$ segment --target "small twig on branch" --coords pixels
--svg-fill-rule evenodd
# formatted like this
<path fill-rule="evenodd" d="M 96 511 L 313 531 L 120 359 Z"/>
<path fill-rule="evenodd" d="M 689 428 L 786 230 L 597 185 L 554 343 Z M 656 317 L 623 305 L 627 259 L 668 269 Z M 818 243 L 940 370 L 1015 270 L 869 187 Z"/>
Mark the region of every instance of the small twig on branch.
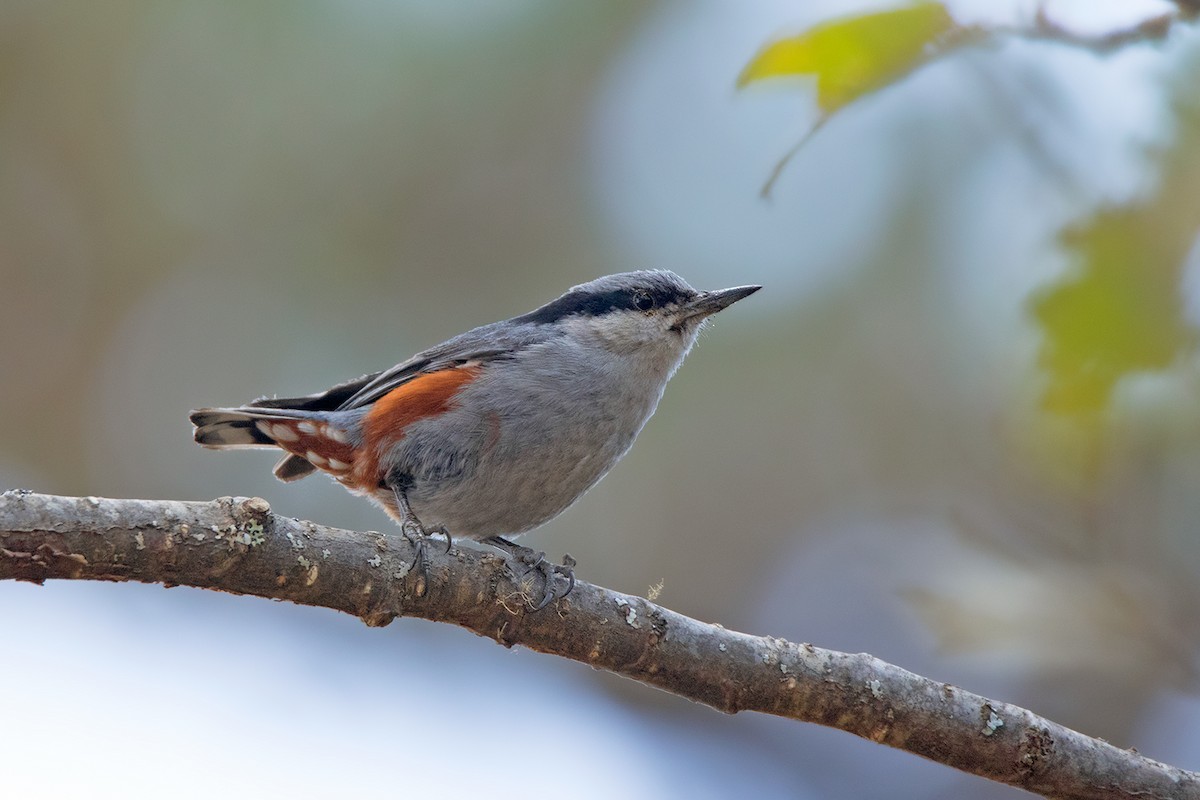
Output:
<path fill-rule="evenodd" d="M 272 514 L 265 500 L 225 497 L 211 503 L 58 497 L 13 490 L 0 496 L 0 578 L 43 582 L 50 579 L 129 581 L 191 586 L 289 601 L 347 612 L 376 627 L 403 615 L 454 623 L 504 644 L 562 656 L 637 680 L 728 713 L 750 710 L 831 726 L 972 773 L 1050 797 L 1101 800 L 1112 798 L 1200 798 L 1200 777 L 1081 734 L 1019 708 L 922 677 L 864 654 L 847 654 L 768 637 L 750 636 L 686 617 L 638 597 L 621 594 L 580 581 L 570 595 L 536 614 L 527 609 L 542 587 L 523 585 L 502 557 L 468 548 L 431 553 L 431 578 L 424 596 L 416 596 L 409 576 L 414 552 L 403 537 L 339 530 Z"/>
<path fill-rule="evenodd" d="M 1178 7 L 1183 18 L 1188 19 L 1194 19 L 1200 17 L 1200 0 L 1173 0 L 1174 4 Z"/>
<path fill-rule="evenodd" d="M 1050 18 L 1044 8 L 1039 8 L 1032 27 L 997 27 L 989 29 L 991 33 L 1030 40 L 1043 40 L 1088 50 L 1101 55 L 1106 55 L 1131 45 L 1162 42 L 1167 39 L 1177 22 L 1193 20 L 1197 15 L 1197 8 L 1181 1 L 1177 10 L 1164 13 L 1144 20 L 1129 27 L 1098 34 L 1083 34 L 1064 27 Z"/>

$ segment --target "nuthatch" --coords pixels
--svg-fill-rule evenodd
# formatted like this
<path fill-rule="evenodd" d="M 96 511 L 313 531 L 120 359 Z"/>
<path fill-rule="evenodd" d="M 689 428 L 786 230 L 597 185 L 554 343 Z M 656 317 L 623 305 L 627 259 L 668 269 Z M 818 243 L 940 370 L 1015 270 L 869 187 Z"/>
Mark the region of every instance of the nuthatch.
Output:
<path fill-rule="evenodd" d="M 529 313 L 465 332 L 390 368 L 303 398 L 264 398 L 236 408 L 209 408 L 191 412 L 195 441 L 209 448 L 276 447 L 288 453 L 273 469 L 279 479 L 291 482 L 318 470 L 327 473 L 352 492 L 370 497 L 400 524 L 405 535 L 417 543 L 423 570 L 428 569 L 422 543 L 431 532 L 464 537 L 494 545 L 539 571 L 545 578 L 546 592 L 537 609 L 569 591 L 574 582 L 569 555 L 561 567 L 548 565 L 541 555 L 503 538 L 527 532 L 557 516 L 604 476 L 629 448 L 655 409 L 667 383 L 692 346 L 703 323 L 711 315 L 760 289 L 755 285 L 699 293 L 678 276 L 668 271 L 640 271 L 607 276 L 578 286 Z M 557 596 L 553 588 L 555 572 L 568 578 L 567 590 Z"/>

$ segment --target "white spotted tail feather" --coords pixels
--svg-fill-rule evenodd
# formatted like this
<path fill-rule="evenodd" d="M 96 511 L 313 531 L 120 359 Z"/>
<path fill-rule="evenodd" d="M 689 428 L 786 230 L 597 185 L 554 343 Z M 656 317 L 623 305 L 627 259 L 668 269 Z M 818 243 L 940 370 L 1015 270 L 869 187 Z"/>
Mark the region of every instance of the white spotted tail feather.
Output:
<path fill-rule="evenodd" d="M 194 440 L 203 446 L 218 450 L 250 448 L 277 447 L 289 453 L 275 467 L 275 475 L 284 482 L 297 480 L 319 469 L 338 477 L 346 475 L 352 468 L 354 461 L 350 432 L 327 421 L 327 413 L 290 409 L 240 407 L 219 409 L 202 409 L 192 413 L 191 420 L 195 427 Z"/>

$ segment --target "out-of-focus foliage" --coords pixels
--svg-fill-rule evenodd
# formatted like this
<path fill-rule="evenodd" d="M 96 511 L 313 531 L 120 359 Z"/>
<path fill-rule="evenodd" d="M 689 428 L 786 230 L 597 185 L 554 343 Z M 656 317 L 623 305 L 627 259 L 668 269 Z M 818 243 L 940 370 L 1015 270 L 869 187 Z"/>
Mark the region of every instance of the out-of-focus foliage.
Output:
<path fill-rule="evenodd" d="M 850 16 L 822 23 L 799 34 L 770 43 L 753 58 L 738 78 L 738 85 L 743 86 L 766 79 L 799 75 L 816 75 L 819 105 L 826 117 L 864 95 L 893 83 L 953 45 L 966 41 L 965 30 L 957 25 L 941 3 L 922 2 L 909 7 Z"/>
<path fill-rule="evenodd" d="M 1133 43 L 1164 40 L 1176 22 L 1195 20 L 1197 12 L 1185 3 L 1173 13 L 1161 14 L 1102 36 L 1077 35 L 1063 28 L 1039 11 L 1034 22 L 1025 27 L 988 24 L 963 25 L 957 22 L 942 3 L 921 1 L 905 7 L 851 15 L 820 23 L 796 35 L 779 39 L 763 47 L 739 73 L 738 87 L 768 79 L 796 76 L 816 76 L 819 116 L 806 134 L 776 165 L 762 192 L 766 195 L 796 151 L 838 111 L 865 96 L 896 83 L 919 68 L 969 44 L 998 41 L 1007 36 L 1061 41 L 1105 55 Z"/>
<path fill-rule="evenodd" d="M 1061 515 L 1040 515 L 1040 526 L 1025 521 L 998 535 L 969 530 L 968 537 L 996 549 L 983 560 L 908 593 L 908 598 L 945 648 L 1002 658 L 1022 651 L 1043 662 L 1038 670 L 1045 680 L 1056 672 L 1064 682 L 1112 668 L 1114 675 L 1145 675 L 1159 684 L 1196 691 L 1200 601 L 1193 588 L 1200 555 L 1193 498 L 1200 430 L 1197 360 L 1197 276 L 1200 245 L 1200 105 L 1192 88 L 1200 63 L 1192 59 L 1176 78 L 1174 97 L 1167 103 L 1171 125 L 1168 144 L 1152 148 L 1144 188 L 1123 202 L 1105 202 L 1064 227 L 1049 241 L 1060 245 L 1069 262 L 1054 279 L 1028 294 L 1024 305 L 1037 337 L 1036 355 L 1026 363 L 1037 379 L 1036 399 L 1009 418 L 1023 447 L 1016 448 Z M 1123 665 L 1095 654 L 1118 650 L 1131 660 Z M 1146 684 L 1131 685 L 1125 703 L 1148 689 Z"/>
<path fill-rule="evenodd" d="M 1078 263 L 1063 280 L 1034 299 L 1031 310 L 1045 337 L 1040 360 L 1050 379 L 1042 400 L 1045 410 L 1084 417 L 1105 409 L 1118 380 L 1137 371 L 1164 369 L 1196 343 L 1196 332 L 1185 319 L 1179 289 L 1181 273 L 1190 240 L 1179 224 L 1179 215 L 1161 215 L 1161 196 L 1149 203 L 1104 210 L 1063 234 L 1064 243 Z"/>
<path fill-rule="evenodd" d="M 1083 422 L 1107 407 L 1116 383 L 1123 377 L 1145 370 L 1163 370 L 1195 347 L 1198 332 L 1185 317 L 1181 283 L 1186 260 L 1200 230 L 1200 163 L 1194 156 L 1200 140 L 1200 113 L 1184 99 L 1178 106 L 1176 143 L 1160 158 L 1161 178 L 1152 196 L 1119 206 L 1106 208 L 1062 233 L 1062 241 L 1074 264 L 1062 279 L 1033 298 L 1030 310 L 1044 336 L 1039 361 L 1049 377 L 1042 404 L 1046 411 L 1076 416 Z"/>
<path fill-rule="evenodd" d="M 1127 472 L 1136 468 L 1120 450 L 1131 446 L 1166 457 L 1165 442 L 1191 440 L 1188 406 L 1197 400 L 1192 394 L 1194 359 L 1200 337 L 1187 295 L 1189 253 L 1194 253 L 1200 228 L 1200 113 L 1189 81 L 1176 88 L 1173 105 L 1174 140 L 1151 161 L 1158 173 L 1149 190 L 1125 203 L 1107 205 L 1062 231 L 1059 239 L 1071 262 L 1059 278 L 1031 296 L 1027 307 L 1041 337 L 1037 361 L 1041 383 L 1036 410 L 1024 420 L 1027 440 L 1038 463 L 1059 481 L 1087 492 L 1103 491 L 1096 481 L 1100 473 Z M 1115 403 L 1123 388 L 1138 385 L 1157 385 L 1154 401 L 1144 396 L 1131 405 Z M 1122 444 L 1113 438 L 1118 432 L 1150 425 L 1165 439 L 1153 445 L 1137 436 Z"/>

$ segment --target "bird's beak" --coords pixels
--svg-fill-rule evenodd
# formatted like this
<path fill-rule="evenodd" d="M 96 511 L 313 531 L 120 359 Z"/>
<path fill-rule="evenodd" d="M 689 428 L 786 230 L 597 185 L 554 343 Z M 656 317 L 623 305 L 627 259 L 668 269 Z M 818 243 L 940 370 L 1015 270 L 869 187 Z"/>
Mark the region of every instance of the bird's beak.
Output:
<path fill-rule="evenodd" d="M 762 287 L 758 285 L 749 285 L 701 293 L 681 310 L 681 322 L 700 320 L 718 312 L 738 301 L 758 291 Z"/>

